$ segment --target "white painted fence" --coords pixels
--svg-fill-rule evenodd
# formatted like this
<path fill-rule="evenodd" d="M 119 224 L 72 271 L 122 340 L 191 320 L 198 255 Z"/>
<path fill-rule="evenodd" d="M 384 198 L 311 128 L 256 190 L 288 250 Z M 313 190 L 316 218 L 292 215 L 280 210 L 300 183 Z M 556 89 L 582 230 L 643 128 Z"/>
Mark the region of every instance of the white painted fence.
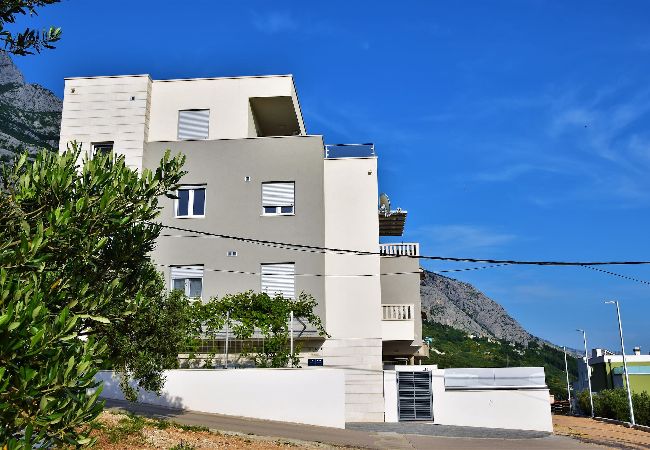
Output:
<path fill-rule="evenodd" d="M 345 380 L 344 372 L 338 369 L 239 369 L 221 370 L 201 369 L 171 370 L 165 372 L 166 382 L 161 396 L 145 391 L 140 393 L 138 402 L 203 412 L 279 421 L 291 422 L 340 428 L 345 428 Z M 111 371 L 98 372 L 97 379 L 104 382 L 102 397 L 120 400 L 124 399 L 117 379 Z"/>

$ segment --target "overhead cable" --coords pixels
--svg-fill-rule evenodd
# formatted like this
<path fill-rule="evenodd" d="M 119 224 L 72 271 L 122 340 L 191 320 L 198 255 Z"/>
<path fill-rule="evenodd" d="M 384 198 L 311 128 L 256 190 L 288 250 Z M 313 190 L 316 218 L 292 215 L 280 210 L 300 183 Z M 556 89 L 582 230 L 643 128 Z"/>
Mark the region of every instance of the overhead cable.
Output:
<path fill-rule="evenodd" d="M 170 235 L 164 235 L 172 237 L 212 237 L 233 240 L 267 246 L 274 246 L 297 251 L 310 251 L 321 253 L 352 254 L 362 256 L 374 256 L 401 257 L 439 261 L 482 263 L 490 264 L 550 266 L 590 266 L 613 265 L 650 265 L 650 261 L 641 260 L 637 261 L 573 261 L 517 260 L 506 260 L 483 258 L 475 258 L 422 255 L 395 255 L 378 252 L 335 248 L 268 240 L 260 239 L 202 231 L 151 222 L 147 223 L 169 229 L 189 233 L 193 233 L 200 236 Z"/>

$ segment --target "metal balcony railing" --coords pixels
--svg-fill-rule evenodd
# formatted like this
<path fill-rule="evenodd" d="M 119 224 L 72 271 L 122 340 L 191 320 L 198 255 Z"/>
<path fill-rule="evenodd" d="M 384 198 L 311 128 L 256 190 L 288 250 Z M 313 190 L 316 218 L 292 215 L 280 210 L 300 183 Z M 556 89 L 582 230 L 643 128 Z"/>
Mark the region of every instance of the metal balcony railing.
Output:
<path fill-rule="evenodd" d="M 329 144 L 325 145 L 324 156 L 326 159 L 347 158 L 368 158 L 376 156 L 374 145 L 373 143 L 368 143 L 364 144 Z"/>
<path fill-rule="evenodd" d="M 380 244 L 379 249 L 381 256 L 420 256 L 419 247 L 419 243 L 391 243 L 389 244 Z"/>
<path fill-rule="evenodd" d="M 414 319 L 413 315 L 414 305 L 412 304 L 382 304 L 382 320 L 408 321 L 412 321 Z"/>

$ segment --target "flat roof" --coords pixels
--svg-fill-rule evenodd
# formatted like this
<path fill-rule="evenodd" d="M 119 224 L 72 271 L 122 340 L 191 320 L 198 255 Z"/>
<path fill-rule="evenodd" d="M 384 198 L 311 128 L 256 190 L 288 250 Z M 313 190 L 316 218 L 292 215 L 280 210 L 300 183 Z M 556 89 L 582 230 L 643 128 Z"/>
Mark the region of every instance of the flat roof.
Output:
<path fill-rule="evenodd" d="M 154 82 L 165 82 L 188 81 L 216 80 L 227 79 L 237 79 L 260 78 L 271 78 L 288 77 L 293 78 L 293 74 L 282 74 L 260 75 L 233 76 L 213 77 L 191 78 L 165 79 L 152 79 L 149 74 L 133 74 L 129 75 L 109 75 L 89 76 L 69 77 L 65 77 L 64 80 L 87 79 L 110 78 L 120 78 L 143 77 L 147 77 Z"/>

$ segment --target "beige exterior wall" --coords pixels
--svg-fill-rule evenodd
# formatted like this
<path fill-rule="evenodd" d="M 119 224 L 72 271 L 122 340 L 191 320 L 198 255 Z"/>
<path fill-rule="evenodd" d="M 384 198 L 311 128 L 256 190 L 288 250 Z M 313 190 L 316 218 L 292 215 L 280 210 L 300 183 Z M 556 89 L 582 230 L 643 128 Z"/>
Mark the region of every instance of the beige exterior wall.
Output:
<path fill-rule="evenodd" d="M 160 219 L 163 224 L 209 232 L 260 239 L 323 246 L 325 242 L 325 210 L 323 198 L 323 144 L 321 136 L 296 136 L 292 137 L 149 143 L 145 153 L 145 167 L 156 168 L 166 149 L 185 154 L 187 159 L 184 168 L 188 173 L 181 182 L 188 184 L 206 184 L 206 209 L 204 218 L 174 218 L 174 200 L 161 198 L 163 209 Z M 260 275 L 215 272 L 210 269 L 260 273 L 260 263 L 295 262 L 296 273 L 320 274 L 325 272 L 324 254 L 294 251 L 228 239 L 160 237 L 152 258 L 159 264 L 169 284 L 170 265 L 205 264 L 203 287 L 204 298 L 249 290 L 260 291 Z M 261 182 L 278 181 L 295 181 L 296 207 L 293 216 L 262 216 L 261 195 Z M 323 277 L 296 276 L 296 293 L 303 291 L 312 295 L 319 303 L 318 313 L 325 319 L 325 293 Z M 238 257 L 227 257 L 228 250 L 238 251 Z M 164 234 L 190 234 L 165 229 Z M 252 181 L 244 181 L 247 175 Z"/>
<path fill-rule="evenodd" d="M 421 304 L 420 291 L 419 259 L 415 258 L 385 256 L 380 258 L 381 274 L 386 274 L 401 273 L 398 275 L 381 275 L 381 304 L 413 304 L 414 320 L 410 322 L 413 336 L 413 341 L 408 345 L 420 346 L 422 342 Z M 405 340 L 404 339 L 391 339 L 389 340 Z"/>
<path fill-rule="evenodd" d="M 129 166 L 141 170 L 144 145 L 147 138 L 147 129 L 149 121 L 149 108 L 151 81 L 148 75 L 87 78 L 66 78 L 60 138 L 60 151 L 65 150 L 70 142 L 75 141 L 80 144 L 84 152 L 89 152 L 93 142 L 114 141 L 115 148 L 125 155 L 126 162 Z"/>
<path fill-rule="evenodd" d="M 189 109 L 210 109 L 209 128 L 209 140 L 222 139 L 238 139 L 256 136 L 249 101 L 250 97 L 275 97 L 279 96 L 292 97 L 302 134 L 306 134 L 292 78 L 288 75 L 283 76 L 249 77 L 206 79 L 172 80 L 155 80 L 152 85 L 151 117 L 149 136 L 149 141 L 177 141 L 178 111 Z"/>

